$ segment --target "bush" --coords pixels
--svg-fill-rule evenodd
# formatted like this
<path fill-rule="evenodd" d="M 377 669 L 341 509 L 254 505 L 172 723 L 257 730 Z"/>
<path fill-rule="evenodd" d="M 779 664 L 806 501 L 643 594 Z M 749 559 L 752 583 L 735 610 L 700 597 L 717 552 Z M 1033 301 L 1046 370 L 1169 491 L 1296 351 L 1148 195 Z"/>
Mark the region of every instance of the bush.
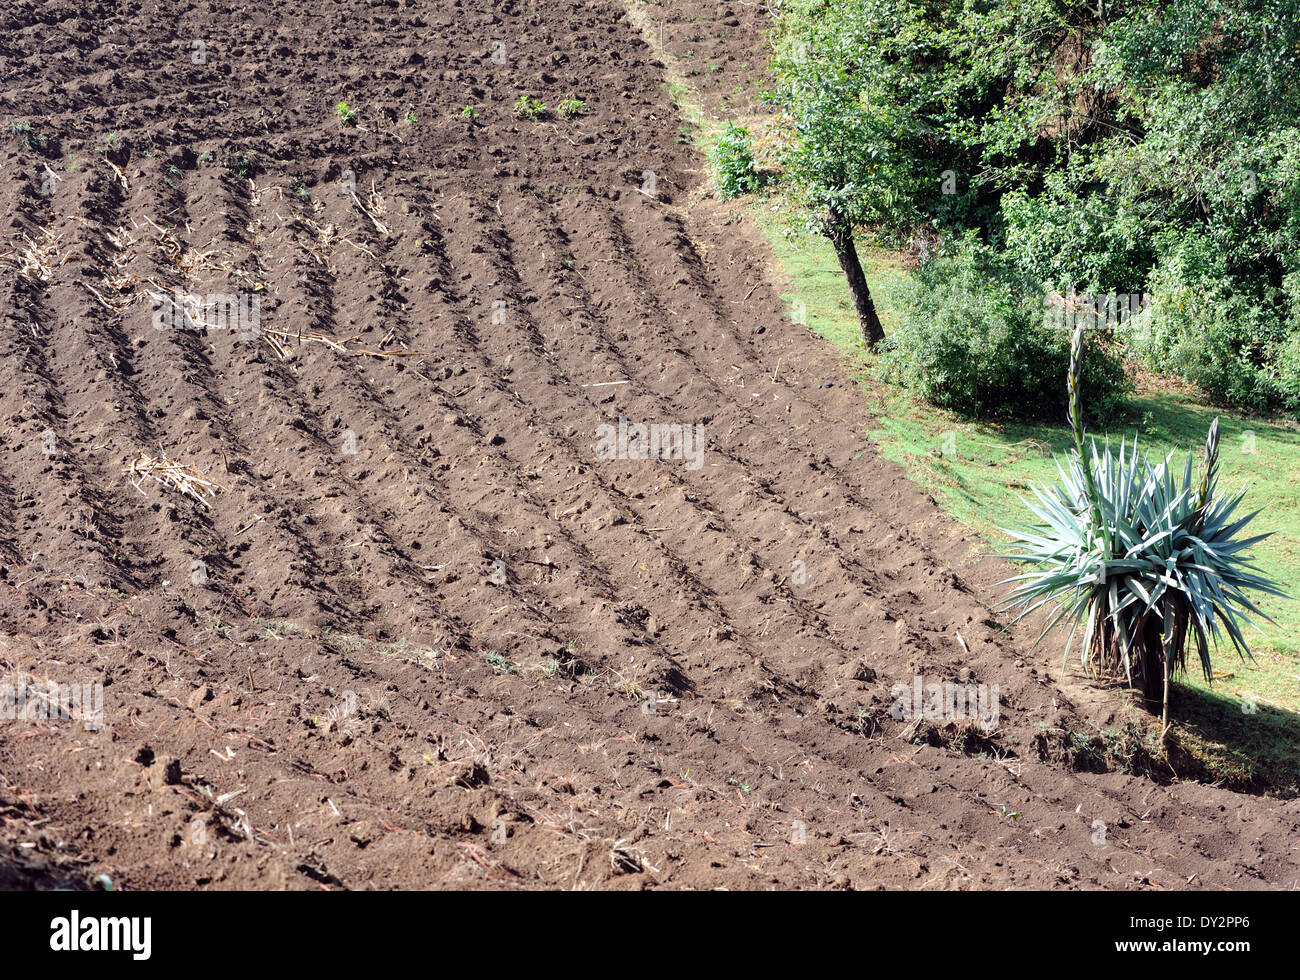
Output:
<path fill-rule="evenodd" d="M 1289 412 L 1300 416 L 1300 330 L 1291 334 L 1288 341 L 1283 347 L 1278 358 L 1278 368 L 1279 372 L 1278 385 L 1283 403 Z"/>
<path fill-rule="evenodd" d="M 1140 291 L 1154 258 L 1147 236 L 1149 232 L 1132 212 L 1121 207 L 1115 199 L 1106 196 L 1081 193 L 1061 175 L 1051 175 L 1043 193 L 1032 198 L 1020 192 L 1006 193 L 1001 202 L 1007 249 L 1029 276 L 1064 292 L 1071 288 L 1090 293 L 1130 293 Z"/>
<path fill-rule="evenodd" d="M 1010 262 L 982 246 L 972 246 L 922 265 L 903 285 L 896 304 L 901 308 L 901 322 L 886 340 L 880 363 L 884 374 L 936 406 L 974 417 L 1035 417 L 1064 419 L 1067 400 L 1060 381 L 1069 366 L 1070 334 L 1046 321 L 1041 288 L 1016 272 Z M 1103 336 L 1086 346 L 1083 361 L 1083 379 L 1093 417 L 1106 417 L 1115 411 L 1130 387 L 1116 342 Z"/>
<path fill-rule="evenodd" d="M 756 167 L 750 144 L 750 135 L 747 129 L 729 123 L 719 136 L 710 153 L 710 157 L 720 198 L 726 201 L 757 190 L 764 184 Z"/>
<path fill-rule="evenodd" d="M 1293 410 L 1300 405 L 1300 368 L 1293 353 L 1298 339 L 1289 332 L 1277 303 L 1269 301 L 1267 286 L 1255 286 L 1246 278 L 1228 276 L 1223 252 L 1208 238 L 1185 233 L 1164 235 L 1160 240 L 1161 262 L 1150 278 L 1151 308 L 1147 325 L 1135 336 L 1134 347 L 1151 369 L 1181 376 L 1195 383 L 1219 402 L 1261 412 L 1284 402 Z"/>

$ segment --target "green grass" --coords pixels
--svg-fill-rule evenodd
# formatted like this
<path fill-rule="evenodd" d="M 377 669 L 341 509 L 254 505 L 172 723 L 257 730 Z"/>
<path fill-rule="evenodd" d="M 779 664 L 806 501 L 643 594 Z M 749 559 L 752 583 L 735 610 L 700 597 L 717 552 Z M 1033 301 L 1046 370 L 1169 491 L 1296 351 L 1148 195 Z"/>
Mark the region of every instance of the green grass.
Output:
<path fill-rule="evenodd" d="M 1259 622 L 1262 632 L 1248 632 L 1255 661 L 1242 661 L 1229 646 L 1215 653 L 1216 682 L 1209 685 L 1195 667 L 1177 680 L 1175 714 L 1181 751 L 1172 758 L 1176 772 L 1218 780 L 1237 788 L 1296 795 L 1300 789 L 1300 597 L 1300 425 L 1244 416 L 1212 407 L 1183 386 L 1140 384 L 1124 417 L 1097 435 L 1138 440 L 1152 454 L 1200 452 L 1209 424 L 1216 415 L 1222 420 L 1222 489 L 1251 485 L 1246 502 L 1251 510 L 1262 509 L 1258 529 L 1278 532 L 1255 549 L 1262 572 L 1280 581 L 1293 598 L 1260 597 L 1259 605 L 1276 623 Z M 810 235 L 788 235 L 779 197 L 756 201 L 753 216 L 766 235 L 792 291 L 784 297 L 793 312 L 802 308 L 808 327 L 853 358 L 857 379 L 876 421 L 868 435 L 886 457 L 902 465 L 912 479 L 985 542 L 984 554 L 1000 551 L 1004 538 L 999 529 L 1023 522 L 1029 516 L 1020 501 L 1031 483 L 1048 481 L 1056 471 L 1051 455 L 1066 453 L 1072 437 L 1066 424 L 976 422 L 933 407 L 874 377 L 874 360 L 862 347 L 856 318 L 830 244 Z M 886 333 L 897 321 L 890 297 L 907 272 L 895 253 L 862 247 L 862 260 Z M 1064 636 L 1044 642 L 1063 650 Z"/>

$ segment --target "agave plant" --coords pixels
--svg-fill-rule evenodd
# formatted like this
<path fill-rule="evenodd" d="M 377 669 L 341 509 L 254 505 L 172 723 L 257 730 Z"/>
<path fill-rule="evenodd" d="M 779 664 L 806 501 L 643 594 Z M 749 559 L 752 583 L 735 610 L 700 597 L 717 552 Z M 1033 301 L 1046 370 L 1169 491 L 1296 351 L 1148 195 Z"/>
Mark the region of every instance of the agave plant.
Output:
<path fill-rule="evenodd" d="M 1219 422 L 1216 417 L 1208 432 L 1204 465 L 1196 476 L 1191 453 L 1178 475 L 1169 456 L 1157 464 L 1125 440 L 1114 453 L 1108 441 L 1100 448 L 1093 438 L 1085 448 L 1080 389 L 1082 327 L 1073 335 L 1068 383 L 1073 449 L 1065 460 L 1057 459 L 1059 481 L 1031 488 L 1035 500 L 1023 500 L 1038 522 L 1021 530 L 1007 530 L 1014 552 L 1003 556 L 1029 569 L 1006 581 L 1015 584 L 1007 605 L 1022 609 L 1016 621 L 1049 603 L 1057 604 L 1039 640 L 1060 623 L 1071 627 L 1066 658 L 1080 625 L 1083 630 L 1080 656 L 1084 667 L 1096 676 L 1122 678 L 1141 689 L 1149 707 L 1161 702 L 1167 730 L 1170 671 L 1185 670 L 1188 643 L 1194 642 L 1207 682 L 1212 680 L 1210 642 L 1217 648 L 1225 633 L 1243 659 L 1251 656 L 1243 631 L 1253 616 L 1269 619 L 1246 595 L 1246 591 L 1285 595 L 1251 563 L 1247 550 L 1270 535 L 1240 536 L 1258 512 L 1236 516 L 1246 491 L 1219 495 Z"/>

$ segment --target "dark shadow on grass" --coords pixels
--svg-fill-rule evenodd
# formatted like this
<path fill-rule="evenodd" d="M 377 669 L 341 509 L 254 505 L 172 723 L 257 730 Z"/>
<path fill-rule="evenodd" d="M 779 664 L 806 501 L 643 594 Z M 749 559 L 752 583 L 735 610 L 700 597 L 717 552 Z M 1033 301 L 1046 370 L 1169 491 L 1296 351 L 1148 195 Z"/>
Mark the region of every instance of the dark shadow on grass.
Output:
<path fill-rule="evenodd" d="M 1225 692 L 1217 693 L 1175 682 L 1171 710 L 1173 725 L 1170 754 L 1171 765 L 1181 778 L 1219 784 L 1234 790 L 1285 798 L 1300 797 L 1300 754 L 1295 750 L 1300 743 L 1300 714 L 1272 705 L 1244 701 Z"/>

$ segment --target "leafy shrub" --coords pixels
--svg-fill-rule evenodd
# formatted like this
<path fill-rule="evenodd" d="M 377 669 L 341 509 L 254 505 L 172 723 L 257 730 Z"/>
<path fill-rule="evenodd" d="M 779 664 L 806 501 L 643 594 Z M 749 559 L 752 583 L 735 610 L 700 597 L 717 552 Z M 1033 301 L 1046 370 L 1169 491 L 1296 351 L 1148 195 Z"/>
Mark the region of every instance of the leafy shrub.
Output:
<path fill-rule="evenodd" d="M 1016 416 L 1062 418 L 1067 400 L 1059 382 L 1069 364 L 1069 333 L 1047 322 L 1041 289 L 1017 272 L 1011 262 L 982 246 L 967 246 L 952 256 L 937 258 L 919 267 L 900 289 L 901 322 L 885 342 L 880 363 L 883 374 L 939 407 L 976 417 Z M 1104 418 L 1116 409 L 1130 387 L 1116 343 L 1105 338 L 1085 348 L 1082 364 L 1084 382 L 1092 397 L 1093 414 Z"/>
<path fill-rule="evenodd" d="M 1291 334 L 1286 344 L 1282 347 L 1277 360 L 1278 372 L 1278 387 L 1284 405 L 1291 413 L 1300 415 L 1300 329 Z"/>
<path fill-rule="evenodd" d="M 572 118 L 584 114 L 586 110 L 585 101 L 574 98 L 570 98 L 561 101 L 557 106 L 557 110 L 562 117 L 567 118 Z"/>
<path fill-rule="evenodd" d="M 1113 197 L 1081 193 L 1060 174 L 1052 174 L 1047 181 L 1047 189 L 1035 198 L 1018 191 L 1006 194 L 1001 201 L 1007 249 L 1026 273 L 1037 281 L 1063 291 L 1073 288 L 1094 293 L 1130 293 L 1139 291 L 1147 276 L 1154 257 L 1147 237 L 1149 231 L 1130 209 L 1123 208 Z"/>
<path fill-rule="evenodd" d="M 1207 237 L 1183 233 L 1160 236 L 1162 258 L 1151 279 L 1152 304 L 1147 324 L 1135 337 L 1134 349 L 1153 370 L 1179 375 L 1201 386 L 1213 399 L 1260 412 L 1280 402 L 1300 403 L 1300 388 L 1290 366 L 1284 370 L 1280 356 L 1288 349 L 1288 329 L 1277 304 L 1266 299 L 1270 291 L 1241 276 L 1229 277 L 1223 252 Z"/>
<path fill-rule="evenodd" d="M 729 123 L 718 137 L 710 153 L 710 159 L 721 199 L 727 200 L 758 190 L 764 182 L 756 167 L 751 148 L 749 130 Z"/>

